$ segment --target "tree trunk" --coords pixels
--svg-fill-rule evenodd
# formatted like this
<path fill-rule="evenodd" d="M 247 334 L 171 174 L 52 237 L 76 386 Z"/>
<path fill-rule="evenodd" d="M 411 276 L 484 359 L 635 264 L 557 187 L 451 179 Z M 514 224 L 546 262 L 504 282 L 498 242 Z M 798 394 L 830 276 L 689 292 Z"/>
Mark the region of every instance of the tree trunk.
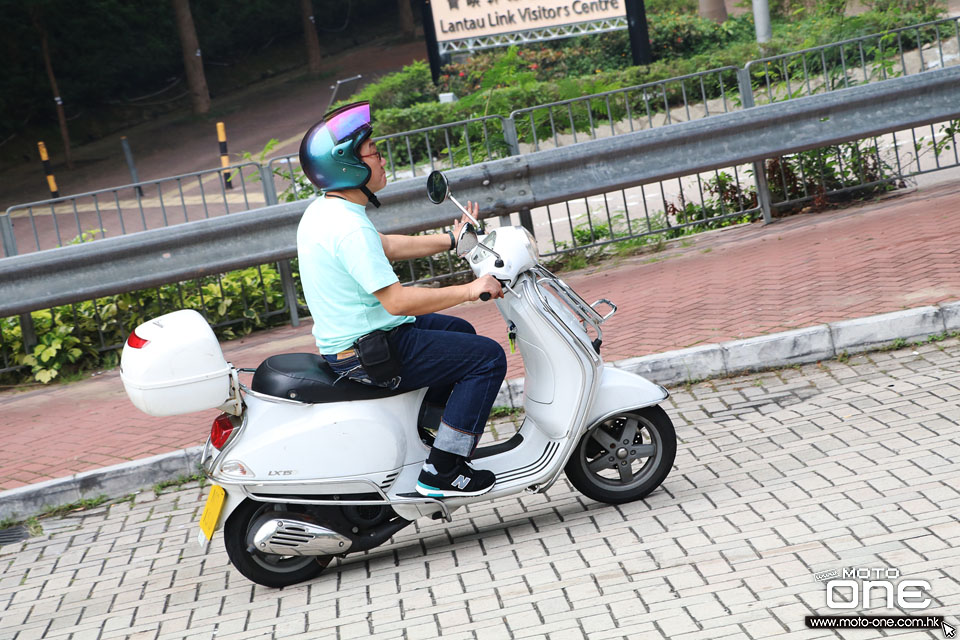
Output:
<path fill-rule="evenodd" d="M 63 103 L 53 69 L 49 50 L 46 30 L 37 14 L 33 13 L 33 21 L 40 37 L 41 51 L 45 68 L 53 94 L 65 153 L 66 162 L 68 169 L 73 169 L 71 146 Z"/>
<path fill-rule="evenodd" d="M 301 13 L 307 53 L 309 73 L 316 75 L 321 71 L 321 52 L 313 12 L 312 0 L 300 0 Z"/>
<path fill-rule="evenodd" d="M 410 0 L 397 0 L 397 5 L 399 17 L 399 23 L 400 29 L 404 36 L 411 39 L 415 37 L 415 25 Z"/>
<path fill-rule="evenodd" d="M 706 18 L 714 21 L 718 23 L 724 22 L 728 17 L 725 5 L 724 0 L 699 0 L 699 13 L 700 17 Z"/>
<path fill-rule="evenodd" d="M 188 0 L 171 0 L 175 14 L 175 20 L 183 54 L 184 66 L 194 114 L 204 114 L 210 112 L 210 97 L 204 73 L 201 52 Z"/>

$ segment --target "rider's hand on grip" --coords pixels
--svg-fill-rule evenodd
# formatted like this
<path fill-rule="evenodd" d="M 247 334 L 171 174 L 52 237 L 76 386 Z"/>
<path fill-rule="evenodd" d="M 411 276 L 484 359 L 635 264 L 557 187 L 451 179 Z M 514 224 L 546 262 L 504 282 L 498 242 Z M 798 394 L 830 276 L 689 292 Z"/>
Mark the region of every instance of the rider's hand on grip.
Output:
<path fill-rule="evenodd" d="M 499 298 L 503 297 L 503 293 L 501 285 L 497 279 L 490 275 L 485 275 L 471 283 L 471 291 L 473 299 L 479 299 L 486 302 L 492 298 Z"/>

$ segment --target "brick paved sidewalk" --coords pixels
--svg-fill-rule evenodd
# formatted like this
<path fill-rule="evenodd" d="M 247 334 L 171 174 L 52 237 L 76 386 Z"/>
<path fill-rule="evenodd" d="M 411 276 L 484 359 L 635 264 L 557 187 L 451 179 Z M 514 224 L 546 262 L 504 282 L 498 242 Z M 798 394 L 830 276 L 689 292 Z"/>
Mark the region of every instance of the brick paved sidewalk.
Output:
<path fill-rule="evenodd" d="M 619 312 L 604 327 L 604 355 L 606 362 L 701 344 L 737 339 L 960 299 L 960 185 L 945 184 L 837 213 L 795 216 L 767 227 L 757 224 L 695 236 L 670 244 L 666 250 L 578 272 L 564 278 L 589 301 L 605 296 L 619 305 Z M 140 414 L 127 400 L 115 370 L 84 381 L 27 392 L 0 394 L 0 491 L 53 478 L 202 444 L 209 432 L 212 411 L 160 419 Z M 308 325 L 260 333 L 223 345 L 228 359 L 238 366 L 253 367 L 271 353 L 314 350 Z M 506 331 L 493 304 L 476 303 L 460 306 L 452 312 L 471 321 L 481 333 L 500 339 L 506 346 Z M 519 355 L 510 356 L 509 377 L 523 376 Z"/>
<path fill-rule="evenodd" d="M 41 522 L 44 535 L 0 548 L 0 639 L 135 639 L 146 640 L 280 638 L 511 640 L 691 638 L 758 640 L 765 638 L 933 639 L 942 637 L 940 630 L 811 630 L 804 627 L 804 616 L 848 614 L 899 615 L 906 611 L 885 609 L 837 611 L 826 608 L 826 588 L 813 574 L 847 568 L 897 570 L 902 578 L 928 581 L 929 608 L 911 614 L 943 617 L 955 627 L 960 609 L 960 446 L 956 425 L 960 416 L 960 340 L 952 341 L 674 388 L 666 407 L 681 439 L 673 472 L 647 500 L 618 506 L 595 503 L 574 492 L 563 478 L 545 494 L 504 498 L 456 512 L 452 524 L 420 520 L 383 547 L 333 563 L 318 579 L 279 591 L 251 584 L 229 565 L 219 533 L 205 554 L 195 542 L 196 525 L 206 492 L 195 485 L 158 496 L 148 489 L 131 500 Z"/>

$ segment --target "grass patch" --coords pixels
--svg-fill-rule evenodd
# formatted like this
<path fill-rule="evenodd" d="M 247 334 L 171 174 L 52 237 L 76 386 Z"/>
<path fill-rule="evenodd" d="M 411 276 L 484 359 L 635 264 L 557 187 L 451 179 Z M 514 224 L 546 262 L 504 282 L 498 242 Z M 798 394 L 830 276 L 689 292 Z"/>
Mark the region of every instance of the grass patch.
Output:
<path fill-rule="evenodd" d="M 181 475 L 174 479 L 159 482 L 153 486 L 153 490 L 156 496 L 160 496 L 164 490 L 172 487 L 179 488 L 187 484 L 194 482 L 199 482 L 201 487 L 204 485 L 206 478 L 202 473 L 196 473 L 191 475 Z"/>
<path fill-rule="evenodd" d="M 503 406 L 496 406 L 491 409 L 490 415 L 490 419 L 498 419 L 512 417 L 520 415 L 524 412 L 523 408 L 518 408 Z"/>

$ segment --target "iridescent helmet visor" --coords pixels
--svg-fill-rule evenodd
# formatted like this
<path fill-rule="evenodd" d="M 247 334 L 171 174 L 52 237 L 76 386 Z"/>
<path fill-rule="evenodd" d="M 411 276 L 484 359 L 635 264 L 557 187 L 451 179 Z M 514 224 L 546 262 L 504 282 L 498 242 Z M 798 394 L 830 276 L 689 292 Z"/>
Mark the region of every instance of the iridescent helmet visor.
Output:
<path fill-rule="evenodd" d="M 363 127 L 370 125 L 370 107 L 368 102 L 359 102 L 341 107 L 329 113 L 324 117 L 325 127 L 330 133 L 334 143 L 338 143 L 346 139 Z"/>

